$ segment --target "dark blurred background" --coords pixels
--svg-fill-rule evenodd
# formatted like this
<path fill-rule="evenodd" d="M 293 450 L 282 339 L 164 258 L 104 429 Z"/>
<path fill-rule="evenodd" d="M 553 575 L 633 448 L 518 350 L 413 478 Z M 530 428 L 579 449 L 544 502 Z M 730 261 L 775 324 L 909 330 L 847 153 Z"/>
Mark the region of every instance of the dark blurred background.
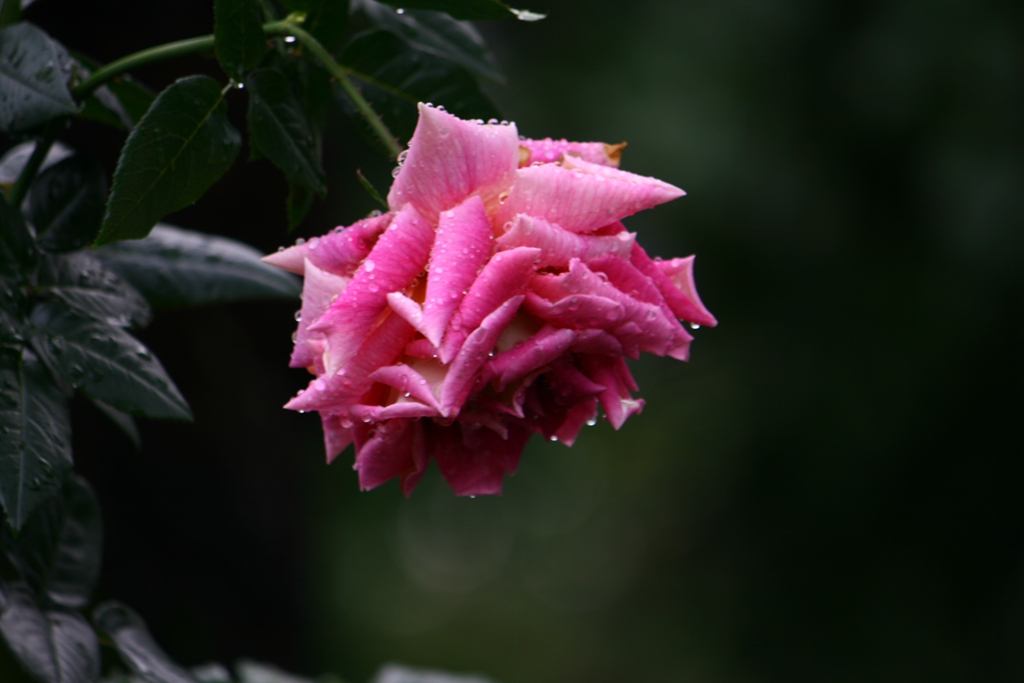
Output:
<path fill-rule="evenodd" d="M 250 656 L 308 676 L 330 670 L 359 683 L 385 661 L 484 673 L 503 683 L 658 681 L 1024 681 L 1024 456 L 1021 351 L 1024 333 L 1024 5 L 1017 0 L 845 1 L 536 0 L 530 9 L 550 12 L 546 21 L 481 24 L 509 83 L 489 91 L 525 136 L 630 142 L 622 167 L 685 187 L 689 197 L 627 220 L 650 252 L 667 257 L 697 253 L 697 285 L 721 326 L 698 332 L 690 364 L 649 357 L 633 365 L 648 407 L 616 434 L 605 422 L 584 432 L 574 449 L 534 440 L 502 498 L 456 499 L 435 475 L 406 500 L 395 485 L 360 494 L 347 455 L 325 467 L 317 418 L 279 409 L 308 378 L 286 367 L 294 304 L 258 303 L 160 314 L 141 337 L 159 354 L 195 410 L 195 424 L 143 423 L 140 453 L 82 401 L 74 409 L 76 466 L 97 488 L 109 531 L 100 598 L 116 597 L 138 608 L 165 649 L 185 664 Z M 212 30 L 212 3 L 39 0 L 26 14 L 55 37 L 100 61 Z M 283 179 L 267 162 L 240 162 L 200 203 L 168 219 L 181 226 L 232 236 L 269 251 L 286 242 Z M 340 117 L 328 139 L 330 192 L 298 232 L 307 238 L 375 208 L 354 180 L 357 166 L 383 186 L 390 169 Z M 121 133 L 77 123 L 65 140 L 113 168 Z M 218 74 L 215 62 L 197 59 L 149 67 L 138 76 L 156 89 L 195 70 Z M 231 114 L 241 122 L 245 96 L 235 92 Z"/>

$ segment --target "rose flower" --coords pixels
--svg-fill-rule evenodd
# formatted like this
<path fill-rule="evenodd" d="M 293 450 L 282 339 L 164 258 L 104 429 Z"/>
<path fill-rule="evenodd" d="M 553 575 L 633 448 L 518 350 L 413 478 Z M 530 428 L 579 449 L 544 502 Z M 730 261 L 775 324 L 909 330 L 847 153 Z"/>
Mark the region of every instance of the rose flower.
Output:
<path fill-rule="evenodd" d="M 504 475 L 513 473 L 532 433 L 571 445 L 584 424 L 594 424 L 600 407 L 615 429 L 644 406 L 625 360 L 646 352 L 686 361 L 692 338 L 679 321 L 712 327 L 717 322 L 700 301 L 693 280 L 693 256 L 665 261 L 650 258 L 620 220 L 685 194 L 668 183 L 617 169 L 622 145 L 520 139 L 514 124 L 465 121 L 428 105 L 419 105 L 420 119 L 388 196 L 389 211 L 268 256 L 265 261 L 305 277 L 301 313 L 290 366 L 307 368 L 316 378 L 285 407 L 321 413 L 328 463 L 353 442 L 360 487 L 369 490 L 397 476 L 408 495 L 432 459 L 458 495 L 500 493 Z"/>

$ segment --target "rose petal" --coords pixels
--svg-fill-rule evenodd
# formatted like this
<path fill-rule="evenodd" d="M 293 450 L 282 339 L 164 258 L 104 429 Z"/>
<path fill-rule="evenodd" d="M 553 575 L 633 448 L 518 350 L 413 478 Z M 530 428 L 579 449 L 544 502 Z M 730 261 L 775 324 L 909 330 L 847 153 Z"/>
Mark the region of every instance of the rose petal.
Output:
<path fill-rule="evenodd" d="M 709 327 L 717 326 L 717 321 L 702 303 L 697 295 L 692 273 L 693 256 L 682 259 L 673 259 L 664 270 L 654 261 L 647 254 L 639 244 L 634 244 L 630 259 L 632 265 L 653 281 L 665 299 L 668 306 L 678 318 Z M 671 271 L 678 284 L 664 271 Z"/>
<path fill-rule="evenodd" d="M 585 373 L 594 382 L 607 388 L 598 397 L 606 416 L 614 429 L 618 430 L 631 415 L 641 413 L 644 403 L 643 399 L 633 399 L 629 389 L 636 390 L 636 386 L 629 371 L 621 357 L 609 357 L 594 355 L 589 355 L 581 358 Z"/>
<path fill-rule="evenodd" d="M 495 377 L 496 390 L 501 391 L 509 384 L 549 364 L 565 353 L 578 336 L 574 330 L 546 326 L 533 337 L 510 350 L 498 354 L 488 362 L 484 375 L 486 381 Z"/>
<path fill-rule="evenodd" d="M 324 413 L 320 413 L 324 435 L 327 465 L 333 462 L 337 457 L 353 440 L 353 434 L 351 428 L 351 423 L 346 427 L 341 416 Z"/>
<path fill-rule="evenodd" d="M 571 258 L 578 258 L 585 261 L 608 254 L 618 255 L 628 259 L 635 239 L 635 233 L 623 232 L 613 236 L 578 235 L 539 218 L 520 214 L 512 222 L 508 230 L 496 240 L 499 250 L 503 250 L 523 246 L 535 247 L 541 249 L 539 268 L 548 267 L 566 267 Z"/>
<path fill-rule="evenodd" d="M 572 446 L 583 426 L 592 423 L 596 417 L 598 401 L 593 399 L 569 409 L 565 420 L 554 435 L 558 440 L 567 446 Z"/>
<path fill-rule="evenodd" d="M 300 275 L 304 275 L 304 264 L 307 259 L 322 269 L 337 275 L 350 276 L 373 248 L 379 235 L 386 229 L 395 215 L 389 212 L 380 216 L 363 219 L 346 228 L 340 228 L 320 237 L 315 237 L 303 243 L 263 257 L 262 261 Z"/>
<path fill-rule="evenodd" d="M 532 248 L 521 247 L 495 254 L 477 277 L 452 319 L 440 348 L 440 359 L 445 363 L 451 362 L 468 336 L 475 330 L 486 317 L 511 298 L 523 291 L 534 269 L 540 250 Z"/>
<path fill-rule="evenodd" d="M 433 408 L 436 412 L 440 413 L 440 406 L 429 386 L 426 378 L 409 365 L 402 364 L 380 368 L 371 375 L 369 379 L 391 386 Z"/>
<path fill-rule="evenodd" d="M 564 139 L 560 140 L 546 138 L 537 140 L 531 139 L 520 140 L 519 144 L 521 149 L 525 150 L 526 154 L 520 154 L 519 165 L 524 166 L 536 163 L 547 163 L 556 162 L 566 154 L 579 157 L 591 163 L 614 167 L 618 167 L 621 157 L 622 150 L 626 147 L 626 143 L 611 145 L 600 142 L 570 142 Z"/>
<path fill-rule="evenodd" d="M 521 454 L 532 432 L 521 428 L 510 426 L 507 440 L 503 439 L 490 429 L 468 429 L 457 423 L 449 427 L 432 425 L 431 434 L 434 445 L 434 457 L 443 476 L 457 495 L 481 495 L 501 493 L 504 475 L 514 473 Z"/>
<path fill-rule="evenodd" d="M 370 490 L 394 478 L 417 470 L 417 464 L 413 455 L 414 432 L 411 419 L 395 419 L 376 425 L 374 429 L 368 433 L 369 437 L 361 443 L 357 440 L 356 460 L 354 467 L 358 471 L 360 490 Z"/>
<path fill-rule="evenodd" d="M 519 214 L 525 214 L 542 218 L 572 232 L 589 232 L 637 212 L 677 198 L 685 194 L 682 190 L 662 181 L 594 164 L 570 157 L 565 157 L 562 164 L 547 164 L 522 168 L 516 171 L 516 180 L 509 193 L 494 215 L 494 225 L 501 226 Z"/>
<path fill-rule="evenodd" d="M 335 298 L 343 292 L 351 278 L 332 274 L 319 268 L 308 259 L 305 263 L 305 274 L 299 324 L 296 332 L 295 343 L 289 365 L 294 368 L 302 368 L 314 365 L 316 355 L 322 354 L 321 344 L 310 346 L 308 327 L 324 313 Z"/>
<path fill-rule="evenodd" d="M 310 332 L 322 332 L 327 341 L 329 355 L 327 364 L 328 374 L 333 374 L 351 358 L 387 307 L 387 294 L 409 287 L 425 266 L 434 234 L 430 225 L 410 205 L 399 213 L 358 269 L 344 292 L 310 328 Z"/>
<path fill-rule="evenodd" d="M 493 203 L 498 194 L 510 187 L 518 161 L 518 134 L 515 125 L 479 125 L 420 103 L 419 120 L 409 145 L 408 153 L 388 195 L 389 206 L 396 211 L 411 203 L 432 220 L 442 211 L 456 206 L 472 195 L 479 195 L 486 205 Z"/>

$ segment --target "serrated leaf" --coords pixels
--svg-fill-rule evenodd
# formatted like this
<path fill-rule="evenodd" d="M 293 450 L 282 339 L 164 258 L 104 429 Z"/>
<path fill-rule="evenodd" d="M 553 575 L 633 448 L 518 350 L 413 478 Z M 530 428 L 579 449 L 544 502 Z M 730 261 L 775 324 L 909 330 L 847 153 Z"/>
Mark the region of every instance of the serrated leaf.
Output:
<path fill-rule="evenodd" d="M 262 9 L 258 0 L 215 0 L 214 6 L 215 16 L 215 50 L 217 58 L 225 72 L 232 78 L 241 79 L 244 73 L 256 67 L 267 50 L 266 40 L 262 28 Z"/>
<path fill-rule="evenodd" d="M 114 425 L 118 427 L 137 449 L 141 449 L 141 437 L 135 421 L 133 417 L 95 398 L 88 397 L 95 407 L 103 413 Z"/>
<path fill-rule="evenodd" d="M 405 9 L 431 10 L 445 12 L 458 20 L 476 20 L 517 18 L 526 21 L 533 21 L 545 18 L 545 15 L 525 10 L 517 10 L 497 0 L 381 0 L 386 4 Z"/>
<path fill-rule="evenodd" d="M 63 49 L 43 31 L 29 23 L 20 23 L 0 29 L 0 132 L 14 132 L 26 130 L 54 118 L 74 113 L 77 108 L 68 91 L 63 70 Z"/>
<path fill-rule="evenodd" d="M 192 416 L 187 404 L 159 361 L 143 344 L 121 328 L 82 314 L 59 300 L 52 300 L 37 305 L 32 312 L 30 321 L 60 374 L 73 387 L 118 409 L 132 414 L 155 418 L 190 420 Z"/>
<path fill-rule="evenodd" d="M 80 313 L 115 326 L 125 328 L 145 326 L 150 321 L 151 313 L 148 303 L 137 290 L 89 253 L 80 252 L 71 254 L 50 256 L 44 259 L 39 271 L 38 295 L 46 295 L 57 298 Z"/>
<path fill-rule="evenodd" d="M 221 86 L 206 76 L 191 76 L 179 80 L 163 91 L 128 137 L 118 163 L 103 225 L 96 244 L 104 244 L 123 239 L 138 239 L 146 236 L 159 219 L 196 201 L 232 165 L 240 146 L 240 136 L 228 121 Z"/>
<path fill-rule="evenodd" d="M 498 116 L 497 110 L 481 91 L 475 78 L 463 68 L 447 60 L 414 49 L 389 31 L 375 30 L 357 36 L 346 48 L 340 58 L 342 63 L 352 71 L 354 76 L 366 82 L 363 95 L 383 119 L 391 131 L 401 140 L 409 140 L 418 119 L 417 102 L 429 102 L 444 106 L 452 113 L 466 119 L 490 119 Z"/>
<path fill-rule="evenodd" d="M 326 193 L 326 178 L 320 162 L 320 152 L 316 136 L 305 116 L 300 103 L 294 95 L 284 74 L 272 67 L 253 71 L 246 79 L 250 100 L 248 118 L 250 135 L 255 146 L 293 181 L 319 193 Z"/>
<path fill-rule="evenodd" d="M 58 252 L 78 250 L 90 244 L 98 234 L 105 209 L 107 189 L 102 165 L 94 159 L 76 154 L 43 171 L 32 185 L 28 203 L 28 214 L 38 234 L 37 245 L 45 251 Z"/>
<path fill-rule="evenodd" d="M 42 610 L 37 606 L 28 587 L 15 583 L 5 591 L 6 608 L 0 615 L 0 632 L 21 664 L 34 678 L 44 683 L 95 683 L 100 676 L 100 660 L 99 645 L 95 633 L 86 620 L 78 613 L 58 608 Z"/>
<path fill-rule="evenodd" d="M 471 25 L 456 20 L 442 12 L 408 10 L 398 15 L 395 10 L 374 0 L 362 0 L 361 6 L 370 21 L 378 27 L 394 33 L 416 50 L 443 58 L 462 66 L 471 72 L 497 82 L 504 82 L 504 78 L 491 61 L 481 36 Z"/>
<path fill-rule="evenodd" d="M 62 492 L 34 512 L 16 538 L 8 532 L 5 541 L 8 557 L 34 592 L 38 601 L 72 609 L 80 609 L 87 604 L 98 577 L 102 553 L 103 531 L 98 503 L 90 487 L 82 478 L 73 476 L 65 481 Z"/>
<path fill-rule="evenodd" d="M 93 254 L 140 291 L 154 307 L 178 307 L 264 298 L 297 298 L 301 291 L 301 286 L 296 278 L 260 261 L 262 253 L 236 240 L 191 231 L 160 223 L 145 240 L 117 243 L 94 250 Z"/>
<path fill-rule="evenodd" d="M 58 491 L 72 464 L 70 440 L 70 421 L 66 398 L 51 381 L 38 357 L 26 348 L 19 351 L 0 349 L 0 458 L 0 499 L 7 514 L 8 522 L 15 530 L 20 529 L 30 514 Z"/>
<path fill-rule="evenodd" d="M 110 601 L 99 605 L 93 614 L 93 621 L 99 631 L 107 636 L 113 643 L 121 659 L 132 673 L 148 683 L 197 683 L 196 679 L 183 668 L 171 660 L 153 640 L 144 622 L 135 611 L 116 601 Z"/>

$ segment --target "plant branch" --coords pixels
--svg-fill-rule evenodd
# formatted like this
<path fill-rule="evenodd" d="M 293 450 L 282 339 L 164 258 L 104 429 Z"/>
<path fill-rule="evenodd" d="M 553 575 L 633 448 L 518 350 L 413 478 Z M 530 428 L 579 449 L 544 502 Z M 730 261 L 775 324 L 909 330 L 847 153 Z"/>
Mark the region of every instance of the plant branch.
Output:
<path fill-rule="evenodd" d="M 324 66 L 337 81 L 392 156 L 396 157 L 402 152 L 402 148 L 385 124 L 349 79 L 347 70 L 341 66 L 319 42 L 316 38 L 292 22 L 285 20 L 273 29 L 275 35 L 295 36 Z M 264 26 L 264 31 L 270 34 L 269 24 Z"/>
<path fill-rule="evenodd" d="M 30 157 L 6 197 L 7 201 L 11 206 L 19 207 L 24 200 L 29 187 L 42 165 L 59 132 L 63 127 L 66 121 L 66 117 L 61 117 L 48 122 Z"/>

